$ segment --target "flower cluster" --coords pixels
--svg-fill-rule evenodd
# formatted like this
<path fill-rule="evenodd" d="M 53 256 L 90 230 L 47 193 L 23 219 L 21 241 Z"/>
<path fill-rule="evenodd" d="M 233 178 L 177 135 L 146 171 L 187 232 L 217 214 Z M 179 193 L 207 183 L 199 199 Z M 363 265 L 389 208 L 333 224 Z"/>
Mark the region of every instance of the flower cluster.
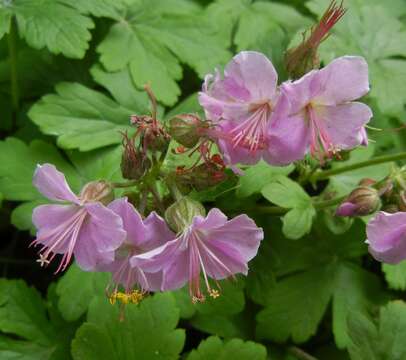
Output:
<path fill-rule="evenodd" d="M 204 107 L 207 118 L 216 126 L 206 132 L 216 140 L 227 164 L 252 164 L 258 162 L 261 158 L 273 165 L 285 165 L 304 158 L 308 152 L 322 161 L 337 155 L 341 151 L 367 144 L 365 126 L 373 115 L 368 105 L 355 101 L 369 92 L 368 65 L 362 57 L 346 56 L 336 59 L 321 70 L 312 70 L 296 81 L 286 81 L 277 87 L 277 74 L 270 60 L 260 53 L 251 51 L 244 51 L 236 55 L 225 68 L 223 78 L 218 71 L 214 74 L 206 76 L 202 91 L 199 96 L 200 104 Z"/>
<path fill-rule="evenodd" d="M 63 174 L 50 164 L 38 166 L 34 176 L 34 184 L 43 195 L 49 199 L 64 203 L 38 206 L 33 212 L 33 222 L 38 229 L 37 236 L 33 244 L 42 246 L 39 252 L 41 265 L 46 265 L 58 254 L 62 254 L 62 259 L 56 271 L 65 270 L 73 255 L 78 265 L 85 271 L 110 271 L 112 275 L 112 284 L 107 288 L 111 301 L 138 302 L 145 292 L 177 289 L 189 282 L 190 295 L 193 301 L 204 301 L 204 295 L 200 287 L 200 276 L 202 272 L 209 296 L 216 297 L 220 294 L 209 282 L 209 277 L 215 281 L 233 276 L 238 273 L 247 274 L 248 268 L 247 264 L 256 254 L 264 233 L 247 215 L 241 215 L 230 220 L 218 209 L 213 209 L 204 217 L 204 207 L 194 205 L 193 201 L 184 197 L 172 206 L 172 210 L 178 217 L 175 233 L 169 227 L 164 219 L 155 212 L 151 212 L 148 217 L 143 218 L 126 197 L 112 201 L 112 189 L 106 182 L 93 182 L 86 185 L 79 196 L 75 195 L 69 187 Z M 190 208 L 195 211 L 182 212 L 182 207 Z"/>
<path fill-rule="evenodd" d="M 33 244 L 41 246 L 39 263 L 46 266 L 58 253 L 63 256 L 56 271 L 65 270 L 73 257 L 84 271 L 110 271 L 113 277 L 107 289 L 111 303 L 138 303 L 145 293 L 178 289 L 188 283 L 192 302 L 204 301 L 206 293 L 215 298 L 219 296 L 219 280 L 248 272 L 248 262 L 256 255 L 264 233 L 247 215 L 240 215 L 230 220 L 218 208 L 213 208 L 206 214 L 203 205 L 182 194 L 179 189 L 200 191 L 226 180 L 226 166 L 239 174 L 238 164 L 253 165 L 262 159 L 270 164 L 281 166 L 312 156 L 322 164 L 328 159 L 339 157 L 342 150 L 349 150 L 368 143 L 365 127 L 372 116 L 371 108 L 357 100 L 369 92 L 368 65 L 362 57 L 343 55 L 320 69 L 316 50 L 331 28 L 344 14 L 344 8 L 333 3 L 319 24 L 312 28 L 310 36 L 299 46 L 286 53 L 287 70 L 294 77 L 278 85 L 278 75 L 271 61 L 263 54 L 253 51 L 241 51 L 226 65 L 223 74 L 218 71 L 205 77 L 199 101 L 205 112 L 205 120 L 194 114 L 178 114 L 168 121 L 166 127 L 158 120 L 157 101 L 148 85 L 145 89 L 151 101 L 151 115 L 133 115 L 130 122 L 136 129 L 132 135 L 123 134 L 122 175 L 129 183 L 115 185 L 100 180 L 85 185 L 80 194 L 76 196 L 69 187 L 63 174 L 50 164 L 39 165 L 34 175 L 34 184 L 45 197 L 62 203 L 36 207 L 32 219 L 39 232 Z M 376 258 L 387 261 L 399 261 L 399 250 L 406 248 L 406 225 L 402 225 L 406 213 L 390 214 L 382 212 L 368 224 L 368 236 L 371 252 Z M 336 212 L 342 216 L 358 216 L 372 213 L 381 206 L 380 198 L 388 189 L 375 189 L 375 185 L 365 182 L 353 191 Z M 165 172 L 161 168 L 168 151 L 171 138 L 181 145 L 171 151 L 176 154 L 199 155 L 192 166 L 180 165 L 173 171 Z M 129 192 L 128 197 L 114 198 L 114 187 L 136 186 L 137 191 Z M 173 195 L 171 203 L 161 197 L 156 185 L 158 181 Z M 148 216 L 144 217 L 151 196 L 153 201 Z M 207 291 L 201 291 L 202 282 Z"/>

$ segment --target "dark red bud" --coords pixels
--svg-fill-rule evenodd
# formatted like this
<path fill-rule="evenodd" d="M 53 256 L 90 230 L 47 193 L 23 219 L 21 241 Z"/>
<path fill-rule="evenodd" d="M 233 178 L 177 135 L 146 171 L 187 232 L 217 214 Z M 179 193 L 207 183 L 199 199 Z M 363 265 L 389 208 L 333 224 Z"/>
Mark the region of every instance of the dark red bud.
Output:
<path fill-rule="evenodd" d="M 127 134 L 123 134 L 123 145 L 124 147 L 122 155 L 121 164 L 121 169 L 123 178 L 131 180 L 137 180 L 144 176 L 148 170 L 151 166 L 151 162 L 144 152 L 136 149 L 134 145 L 134 141 L 127 136 Z"/>

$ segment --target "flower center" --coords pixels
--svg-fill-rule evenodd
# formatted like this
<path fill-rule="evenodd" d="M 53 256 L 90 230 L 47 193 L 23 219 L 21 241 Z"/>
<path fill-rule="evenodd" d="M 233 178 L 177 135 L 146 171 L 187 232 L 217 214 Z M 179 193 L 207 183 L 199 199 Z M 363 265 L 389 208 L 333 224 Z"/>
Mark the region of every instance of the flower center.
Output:
<path fill-rule="evenodd" d="M 233 129 L 231 131 L 232 138 L 231 141 L 234 147 L 241 146 L 247 148 L 253 153 L 260 149 L 266 148 L 267 142 L 267 135 L 268 123 L 272 110 L 272 104 L 267 100 L 266 102 L 254 103 L 249 106 L 250 115 L 246 119 Z"/>
<path fill-rule="evenodd" d="M 309 103 L 305 108 L 306 116 L 309 122 L 310 131 L 311 135 L 310 144 L 310 152 L 313 157 L 318 157 L 321 163 L 324 161 L 324 158 L 332 158 L 333 156 L 337 156 L 340 151 L 338 147 L 334 145 L 332 140 L 325 126 L 324 121 L 320 117 L 317 110 L 315 104 Z"/>

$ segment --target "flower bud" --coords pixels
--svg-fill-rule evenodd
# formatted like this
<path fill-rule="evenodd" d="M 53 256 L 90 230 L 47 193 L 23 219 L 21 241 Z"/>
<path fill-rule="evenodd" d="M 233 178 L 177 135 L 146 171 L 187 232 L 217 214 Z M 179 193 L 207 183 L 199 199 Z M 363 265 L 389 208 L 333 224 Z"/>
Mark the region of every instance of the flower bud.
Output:
<path fill-rule="evenodd" d="M 145 148 L 150 150 L 155 151 L 165 152 L 169 146 L 170 138 L 169 134 L 159 125 L 157 128 L 147 128 L 144 133 L 144 137 L 143 141 Z"/>
<path fill-rule="evenodd" d="M 133 140 L 129 138 L 126 132 L 123 136 L 123 143 L 124 149 L 122 154 L 121 163 L 120 165 L 123 178 L 131 180 L 137 180 L 143 177 L 148 170 L 151 166 L 151 162 L 145 153 L 135 148 Z"/>
<path fill-rule="evenodd" d="M 205 209 L 202 204 L 190 198 L 185 196 L 178 200 L 167 209 L 165 213 L 165 217 L 166 221 L 172 230 L 177 233 L 181 232 L 185 229 L 190 226 L 195 216 L 205 216 Z"/>
<path fill-rule="evenodd" d="M 204 132 L 205 128 L 207 128 L 207 123 L 201 120 L 198 115 L 190 114 L 181 114 L 174 117 L 169 120 L 169 132 L 172 137 L 179 143 L 187 148 L 191 148 L 197 145 L 197 144 Z"/>
<path fill-rule="evenodd" d="M 364 216 L 370 214 L 374 212 L 379 208 L 381 203 L 378 191 L 372 187 L 364 186 L 359 186 L 350 193 L 350 194 L 338 208 L 336 212 L 336 216 Z"/>
<path fill-rule="evenodd" d="M 91 202 L 96 201 L 100 202 L 105 205 L 109 204 L 110 202 L 114 200 L 114 194 L 112 186 L 108 182 L 104 181 L 93 181 L 86 184 L 82 189 L 79 197 L 82 202 Z"/>
<path fill-rule="evenodd" d="M 400 210 L 397 204 L 386 204 L 382 209 L 382 211 L 389 213 L 396 213 L 400 211 Z"/>
<path fill-rule="evenodd" d="M 213 186 L 217 185 L 225 180 L 226 180 L 227 176 L 223 168 L 221 168 L 215 164 L 208 162 L 197 166 L 190 170 L 183 170 L 182 168 L 178 169 L 177 174 L 177 179 L 181 184 L 186 186 L 190 186 L 196 190 L 201 191 Z"/>
<path fill-rule="evenodd" d="M 319 46 L 328 36 L 331 29 L 342 17 L 346 11 L 342 5 L 338 6 L 335 1 L 332 1 L 320 20 L 319 22 L 310 29 L 310 35 L 304 34 L 302 42 L 297 46 L 287 50 L 285 57 L 285 66 L 290 77 L 294 79 L 298 79 L 308 72 L 313 69 L 318 69 L 320 65 L 320 61 L 317 52 Z"/>

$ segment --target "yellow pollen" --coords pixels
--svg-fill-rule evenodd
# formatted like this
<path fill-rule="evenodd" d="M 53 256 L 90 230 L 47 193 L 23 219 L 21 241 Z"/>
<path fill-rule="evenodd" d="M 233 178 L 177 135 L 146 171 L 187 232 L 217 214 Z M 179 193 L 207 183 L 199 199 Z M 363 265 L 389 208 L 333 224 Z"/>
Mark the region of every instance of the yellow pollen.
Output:
<path fill-rule="evenodd" d="M 212 297 L 214 299 L 218 298 L 220 296 L 220 292 L 218 290 L 212 289 L 211 289 L 209 293 L 210 297 Z"/>
<path fill-rule="evenodd" d="M 205 297 L 203 295 L 199 297 L 195 296 L 192 297 L 192 303 L 195 304 L 199 302 L 199 303 L 203 303 L 205 301 Z"/>
<path fill-rule="evenodd" d="M 109 297 L 110 304 L 114 305 L 117 301 L 124 305 L 126 305 L 130 303 L 135 304 L 139 304 L 144 297 L 144 295 L 141 291 L 137 290 L 134 290 L 130 293 L 118 292 L 116 291 L 112 293 Z"/>

